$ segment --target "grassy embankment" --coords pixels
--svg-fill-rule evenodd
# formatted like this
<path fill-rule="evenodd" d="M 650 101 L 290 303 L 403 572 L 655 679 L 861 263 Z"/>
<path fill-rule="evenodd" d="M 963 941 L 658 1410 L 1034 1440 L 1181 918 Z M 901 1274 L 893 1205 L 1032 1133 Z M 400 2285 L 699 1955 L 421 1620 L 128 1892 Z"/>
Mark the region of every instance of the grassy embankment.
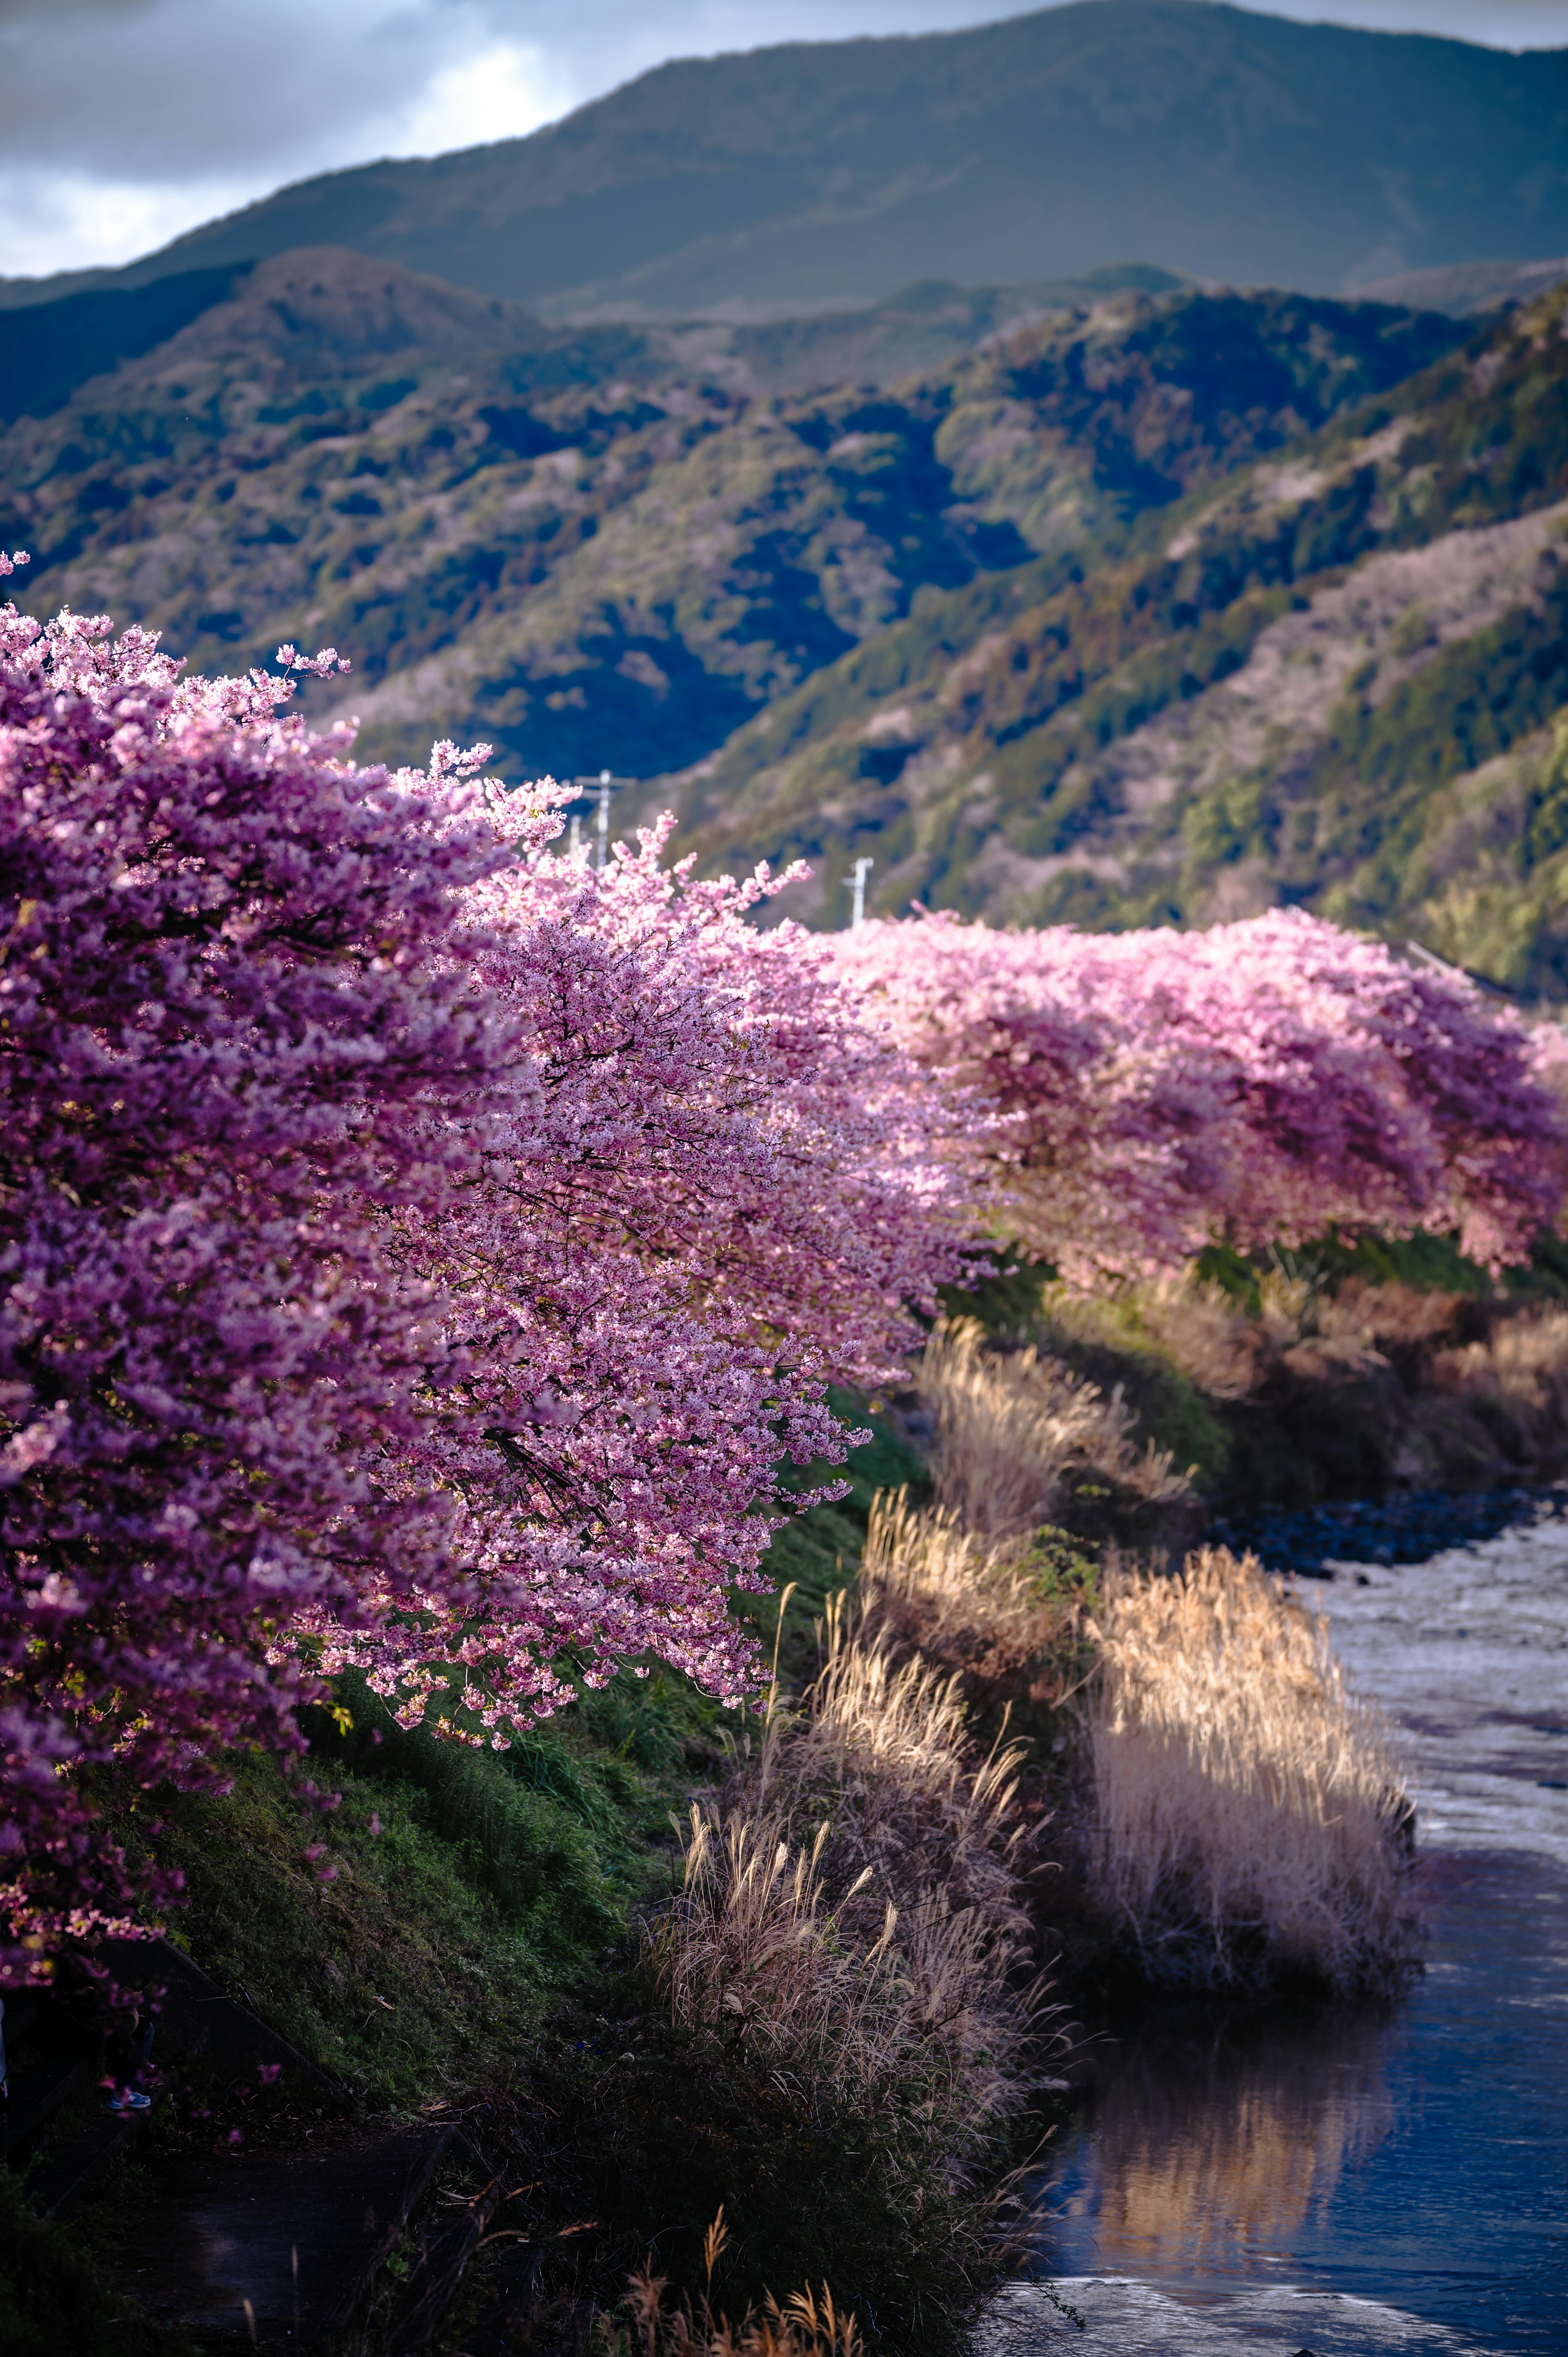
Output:
<path fill-rule="evenodd" d="M 854 1494 L 781 1532 L 773 1563 L 795 1589 L 779 1642 L 781 1700 L 766 1725 L 741 1726 L 669 1677 L 618 1680 L 499 1758 L 399 1734 L 361 1689 L 313 1724 L 317 1775 L 343 1796 L 325 1825 L 304 1821 L 269 1762 L 242 1760 L 229 1797 L 145 1804 L 123 1822 L 188 1878 L 174 1935 L 376 2115 L 462 2117 L 530 2190 L 514 2222 L 547 2244 L 540 2330 L 615 2298 L 650 2246 L 678 2295 L 705 2294 L 704 2235 L 722 2201 L 727 2235 L 710 2287 L 729 2311 L 822 2279 L 886 2349 L 951 2345 L 997 2267 L 993 2187 L 1046 2122 L 1029 2093 L 1055 2026 L 1031 1975 L 1054 1955 L 1076 2002 L 1118 1973 L 1194 1985 L 1386 1985 L 1407 1959 L 1396 1771 L 1339 1687 L 1307 1615 L 1224 1560 L 1174 1584 L 1124 1566 L 1188 1541 L 1212 1502 L 1309 1502 L 1458 1462 L 1472 1479 L 1546 1477 L 1568 1454 L 1568 1317 L 1552 1259 L 1505 1297 L 1434 1248 L 1323 1257 L 1312 1275 L 1214 1261 L 1197 1283 L 1085 1305 L 1022 1271 L 990 1286 L 929 1351 L 917 1386 L 853 1464 Z M 9 2328 L 16 2346 L 177 2350 L 126 2292 L 136 2215 L 182 2154 L 300 2134 L 297 2099 L 191 2083 L 177 2084 L 133 2172 L 111 2176 L 67 2238 L 16 2232 Z M 1349 1765 L 1356 1824 L 1333 1833 L 1323 1798 Z M 483 2258 L 463 2298 L 483 2301 Z"/>

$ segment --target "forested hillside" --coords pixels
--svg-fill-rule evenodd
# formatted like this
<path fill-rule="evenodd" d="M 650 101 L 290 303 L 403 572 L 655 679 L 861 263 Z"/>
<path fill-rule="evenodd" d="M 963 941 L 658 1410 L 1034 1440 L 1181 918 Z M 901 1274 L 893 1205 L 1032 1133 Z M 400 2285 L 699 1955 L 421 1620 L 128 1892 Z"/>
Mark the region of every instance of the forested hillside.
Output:
<path fill-rule="evenodd" d="M 1017 569 L 1074 547 L 1119 548 L 1137 517 L 1301 435 L 1453 347 L 1463 330 L 1444 317 L 1283 296 L 1117 295 L 1095 307 L 1057 311 L 893 390 L 851 385 L 789 399 L 747 391 L 737 371 L 800 358 L 810 327 L 682 334 L 615 328 L 553 331 L 507 306 L 328 250 L 263 264 L 169 340 L 0 437 L 6 543 L 32 550 L 25 597 L 38 613 L 66 603 L 163 627 L 169 644 L 206 668 L 265 660 L 282 640 L 336 643 L 356 664 L 348 705 L 364 716 L 367 749 L 422 759 L 433 734 L 491 737 L 510 777 L 600 770 L 645 778 L 707 759 L 753 715 L 908 618 L 918 600 L 1035 577 Z"/>
<path fill-rule="evenodd" d="M 900 309 L 756 328 L 550 328 L 514 307 L 328 249 L 242 272 L 172 336 L 0 435 L 5 544 L 32 550 L 25 599 L 150 622 L 200 668 L 266 661 L 279 642 L 335 643 L 356 665 L 349 683 L 311 683 L 315 712 L 360 715 L 368 753 L 422 759 L 434 736 L 491 738 L 509 778 L 599 771 L 650 781 L 623 816 L 675 803 L 704 866 L 807 856 L 819 873 L 783 903 L 811 922 L 840 923 L 849 862 L 873 856 L 872 906 L 891 913 L 917 898 L 1008 922 L 1201 923 L 1289 901 L 1403 936 L 1530 994 L 1568 990 L 1568 926 L 1555 914 L 1568 873 L 1567 755 L 1552 725 L 1568 695 L 1560 504 L 1568 497 L 1563 288 L 1474 329 L 1439 315 L 1280 295 L 1127 288 L 981 334 L 990 297 L 914 290 Z M 790 371 L 889 355 L 936 319 L 961 349 L 897 382 L 778 391 Z"/>
<path fill-rule="evenodd" d="M 856 852 L 876 857 L 875 905 L 893 911 L 916 897 L 1007 922 L 1206 923 L 1285 901 L 1425 942 L 1440 952 L 1527 991 L 1568 991 L 1563 740 L 1550 726 L 1568 697 L 1568 294 L 1560 289 L 1279 458 L 1253 460 L 1173 508 L 1144 510 L 1113 563 L 1066 553 L 918 603 L 909 617 L 768 710 L 681 784 L 682 802 L 708 859 L 806 854 L 823 876 L 794 897 L 835 922 L 837 877 Z"/>

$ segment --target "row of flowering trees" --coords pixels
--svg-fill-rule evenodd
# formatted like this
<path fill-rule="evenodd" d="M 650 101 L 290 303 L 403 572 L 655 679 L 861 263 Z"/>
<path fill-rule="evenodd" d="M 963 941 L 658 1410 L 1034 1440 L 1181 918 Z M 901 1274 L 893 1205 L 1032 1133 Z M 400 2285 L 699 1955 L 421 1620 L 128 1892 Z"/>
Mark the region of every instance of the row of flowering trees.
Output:
<path fill-rule="evenodd" d="M 842 1458 L 847 1435 L 824 1401 L 829 1370 L 873 1381 L 912 1340 L 909 1314 L 962 1266 L 963 1221 L 898 1051 L 863 1024 L 822 957 L 747 925 L 748 889 L 661 872 L 656 841 L 599 878 L 541 855 L 558 824 L 550 792 L 491 805 L 446 746 L 424 779 L 353 767 L 344 740 L 314 740 L 286 710 L 287 679 L 185 683 L 147 636 L 65 616 L 44 628 L 10 610 L 0 620 L 0 1713 L 11 1911 L 38 1954 L 129 1904 L 122 1862 L 99 1841 L 87 1770 L 110 1760 L 139 1783 L 200 1781 L 237 1742 L 298 1749 L 293 1712 L 319 1673 L 357 1661 L 411 1721 L 439 1684 L 464 1732 L 505 1730 L 559 1698 L 562 1648 L 602 1667 L 653 1651 L 733 1699 L 755 1681 L 727 1590 L 758 1583 L 780 1458 Z"/>
<path fill-rule="evenodd" d="M 1532 1029 L 1455 971 L 1398 957 L 1387 947 L 1294 909 L 1194 933 L 1002 933 L 942 918 L 865 923 L 838 943 L 837 969 L 957 1107 L 970 1104 L 963 1160 L 996 1219 L 1070 1277 L 1089 1285 L 1174 1269 L 1217 1237 L 1247 1250 L 1308 1241 L 1327 1230 L 1455 1232 L 1465 1253 L 1493 1269 L 1525 1257 L 1563 1198 L 1563 1135 L 1560 1084 L 1568 1049 L 1554 1023 Z"/>
<path fill-rule="evenodd" d="M 1532 1071 L 1530 1037 L 1457 984 L 1302 920 L 1195 937 L 1006 936 L 927 920 L 833 941 L 750 921 L 770 881 L 703 883 L 662 864 L 663 829 L 596 874 L 555 857 L 556 791 L 488 796 L 472 760 L 439 746 L 427 776 L 355 767 L 346 737 L 314 738 L 289 710 L 287 675 L 185 682 L 147 635 L 65 615 L 44 627 L 5 608 L 0 632 L 0 1899 L 12 1928 L 3 1973 L 26 1975 L 145 1900 L 93 1813 L 95 1778 L 199 1784 L 242 1742 L 297 1753 L 296 1706 L 338 1667 L 358 1663 L 407 1724 L 434 1714 L 463 1738 L 494 1740 L 563 1699 L 564 1655 L 596 1677 L 657 1655 L 732 1700 L 756 1682 L 730 1591 L 756 1586 L 782 1494 L 779 1464 L 841 1458 L 851 1437 L 827 1405 L 827 1380 L 885 1380 L 986 1233 L 1015 1232 L 1083 1273 L 1169 1261 L 1221 1227 L 1247 1242 L 1343 1222 L 1456 1224 L 1491 1259 L 1523 1250 L 1560 1194 L 1556 1103 Z"/>

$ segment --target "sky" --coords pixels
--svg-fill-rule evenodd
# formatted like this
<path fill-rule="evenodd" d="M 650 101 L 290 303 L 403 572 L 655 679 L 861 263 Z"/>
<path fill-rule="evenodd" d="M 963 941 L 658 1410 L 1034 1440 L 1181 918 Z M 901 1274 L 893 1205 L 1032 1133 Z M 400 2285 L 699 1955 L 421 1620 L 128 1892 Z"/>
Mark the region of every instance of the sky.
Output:
<path fill-rule="evenodd" d="M 423 156 L 531 132 L 669 58 L 748 48 L 779 41 L 950 29 L 1030 11 L 1007 0 L 0 0 L 0 275 L 25 276 L 126 261 L 287 182 L 385 156 Z M 1265 13 L 1395 30 L 1433 32 L 1511 48 L 1568 46 L 1568 0 L 1271 0 Z"/>

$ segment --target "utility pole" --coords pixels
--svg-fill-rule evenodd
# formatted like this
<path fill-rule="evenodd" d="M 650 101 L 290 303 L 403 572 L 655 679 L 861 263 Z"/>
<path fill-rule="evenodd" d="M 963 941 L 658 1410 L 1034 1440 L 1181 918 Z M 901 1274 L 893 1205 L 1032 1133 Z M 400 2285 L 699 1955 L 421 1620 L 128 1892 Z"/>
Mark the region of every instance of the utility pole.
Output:
<path fill-rule="evenodd" d="M 635 780 L 615 776 L 607 769 L 595 775 L 575 777 L 573 781 L 575 790 L 579 795 L 591 796 L 596 801 L 596 854 L 593 865 L 602 874 L 607 863 L 609 808 L 612 792 L 639 782 Z M 580 819 L 575 815 L 571 822 L 571 856 L 578 854 L 582 837 Z"/>
<path fill-rule="evenodd" d="M 844 888 L 853 891 L 852 930 L 858 928 L 865 919 L 865 877 L 875 865 L 874 857 L 862 856 L 855 860 L 853 877 L 844 878 Z"/>

